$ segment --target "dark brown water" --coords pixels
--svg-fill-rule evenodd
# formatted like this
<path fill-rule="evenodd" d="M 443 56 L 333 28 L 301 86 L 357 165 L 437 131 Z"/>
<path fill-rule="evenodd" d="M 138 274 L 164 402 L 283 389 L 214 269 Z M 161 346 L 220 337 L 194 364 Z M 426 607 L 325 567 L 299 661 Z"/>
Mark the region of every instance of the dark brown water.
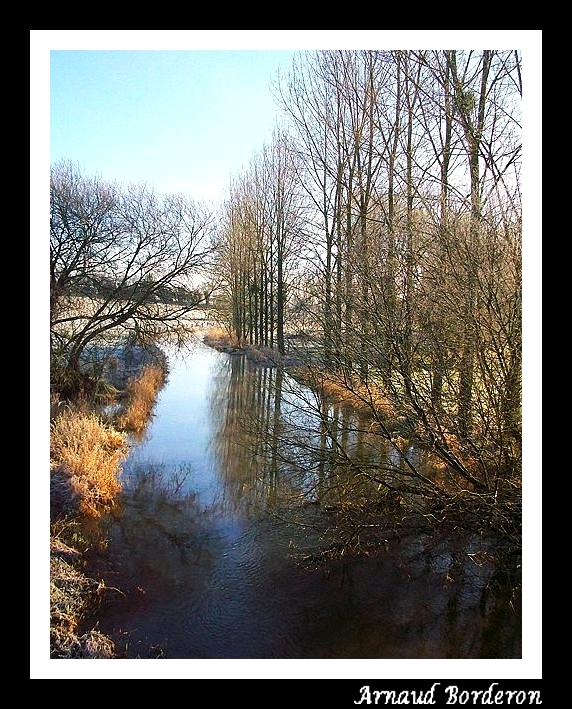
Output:
<path fill-rule="evenodd" d="M 112 636 L 128 658 L 207 659 L 514 659 L 522 657 L 521 601 L 502 589 L 494 562 L 495 540 L 409 529 L 389 534 L 384 549 L 374 556 L 339 560 L 326 568 L 310 569 L 299 563 L 301 555 L 320 549 L 320 535 L 304 524 L 320 513 L 309 504 L 292 513 L 293 502 L 316 485 L 316 477 L 324 473 L 309 460 L 290 466 L 287 456 L 271 459 L 252 428 L 252 422 L 265 431 L 278 416 L 297 426 L 302 435 L 319 440 L 320 432 L 310 430 L 311 421 L 297 405 L 295 383 L 277 381 L 277 370 L 255 366 L 243 357 L 216 352 L 199 343 L 184 359 L 171 357 L 171 372 L 144 441 L 135 446 L 123 472 L 124 492 L 121 507 L 106 522 L 108 565 L 102 570 L 106 584 L 119 590 L 109 592 L 98 622 L 101 631 Z M 369 440 L 348 428 L 345 444 L 371 459 L 391 455 L 391 451 L 373 449 Z"/>

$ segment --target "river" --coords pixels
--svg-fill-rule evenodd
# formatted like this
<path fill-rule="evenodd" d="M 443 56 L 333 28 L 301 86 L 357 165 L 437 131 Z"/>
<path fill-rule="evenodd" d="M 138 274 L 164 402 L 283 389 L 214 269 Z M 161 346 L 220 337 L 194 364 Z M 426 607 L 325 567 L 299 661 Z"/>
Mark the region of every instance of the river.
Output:
<path fill-rule="evenodd" d="M 170 372 L 143 440 L 136 443 L 121 472 L 124 490 L 120 505 L 99 530 L 105 539 L 105 562 L 99 571 L 109 589 L 97 620 L 99 629 L 112 637 L 126 658 L 203 659 L 253 658 L 264 659 L 513 659 L 522 657 L 521 605 L 494 585 L 495 569 L 490 553 L 494 540 L 443 535 L 441 539 L 424 529 L 415 534 L 391 535 L 378 555 L 342 558 L 323 566 L 308 566 L 300 561 L 324 544 L 320 527 L 307 524 L 319 513 L 306 493 L 316 483 L 310 466 L 306 475 L 297 474 L 287 458 L 262 458 L 264 445 L 255 436 L 278 416 L 296 421 L 302 429 L 309 424 L 299 415 L 292 417 L 300 387 L 288 379 L 279 383 L 277 369 L 255 365 L 243 355 L 220 353 L 199 341 L 185 357 L 169 353 Z"/>

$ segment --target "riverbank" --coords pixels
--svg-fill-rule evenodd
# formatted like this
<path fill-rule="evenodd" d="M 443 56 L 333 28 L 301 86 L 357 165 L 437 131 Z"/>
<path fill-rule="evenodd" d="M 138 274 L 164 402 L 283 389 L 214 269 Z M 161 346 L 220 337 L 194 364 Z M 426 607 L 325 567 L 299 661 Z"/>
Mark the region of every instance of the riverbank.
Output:
<path fill-rule="evenodd" d="M 156 347 L 147 348 L 127 344 L 101 354 L 104 364 L 94 400 L 73 402 L 53 400 L 50 442 L 50 659 L 110 659 L 118 656 L 113 641 L 97 630 L 97 622 L 91 622 L 106 594 L 119 591 L 90 576 L 84 556 L 89 544 L 82 534 L 82 524 L 85 519 L 96 519 L 112 509 L 121 490 L 121 463 L 129 454 L 128 434 L 141 435 L 149 422 L 156 397 L 166 380 L 167 362 L 162 352 Z"/>
<path fill-rule="evenodd" d="M 216 326 L 212 326 L 204 330 L 203 342 L 208 346 L 225 353 L 232 355 L 244 355 L 250 360 L 261 366 L 279 366 L 288 369 L 292 369 L 302 366 L 303 361 L 300 355 L 293 349 L 284 355 L 274 348 L 248 344 L 239 344 L 234 336 L 230 335 L 227 330 Z"/>

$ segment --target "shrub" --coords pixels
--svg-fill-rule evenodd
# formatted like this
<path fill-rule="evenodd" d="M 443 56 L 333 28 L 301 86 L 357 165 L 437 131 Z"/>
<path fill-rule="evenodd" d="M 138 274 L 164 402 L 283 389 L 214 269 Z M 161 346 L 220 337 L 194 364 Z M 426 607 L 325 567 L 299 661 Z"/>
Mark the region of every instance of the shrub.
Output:
<path fill-rule="evenodd" d="M 50 467 L 53 475 L 67 482 L 71 489 L 71 494 L 80 514 L 91 516 L 97 516 L 111 508 L 117 495 L 121 488 L 119 477 L 121 470 L 120 463 L 127 457 L 128 451 L 125 434 L 117 431 L 104 423 L 97 414 L 78 411 L 68 407 L 60 412 L 51 424 L 50 457 Z"/>

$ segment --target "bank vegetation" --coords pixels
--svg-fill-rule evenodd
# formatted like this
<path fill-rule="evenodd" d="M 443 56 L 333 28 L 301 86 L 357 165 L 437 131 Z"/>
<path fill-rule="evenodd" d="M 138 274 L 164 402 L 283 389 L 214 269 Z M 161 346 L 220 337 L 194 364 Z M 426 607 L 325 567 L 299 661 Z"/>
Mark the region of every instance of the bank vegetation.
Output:
<path fill-rule="evenodd" d="M 117 503 L 121 492 L 122 464 L 129 452 L 128 436 L 140 436 L 148 426 L 157 394 L 164 384 L 167 373 L 162 362 L 143 368 L 138 376 L 130 378 L 124 391 L 117 391 L 107 402 L 115 407 L 115 415 L 105 414 L 101 401 L 83 399 L 55 407 L 59 410 L 52 418 L 50 442 L 50 488 L 51 520 L 50 543 L 50 653 L 52 658 L 115 658 L 114 642 L 97 630 L 94 618 L 99 605 L 108 593 L 121 593 L 120 589 L 110 589 L 102 582 L 90 577 L 82 554 L 90 543 L 82 531 L 85 518 L 96 520 L 113 509 Z"/>

